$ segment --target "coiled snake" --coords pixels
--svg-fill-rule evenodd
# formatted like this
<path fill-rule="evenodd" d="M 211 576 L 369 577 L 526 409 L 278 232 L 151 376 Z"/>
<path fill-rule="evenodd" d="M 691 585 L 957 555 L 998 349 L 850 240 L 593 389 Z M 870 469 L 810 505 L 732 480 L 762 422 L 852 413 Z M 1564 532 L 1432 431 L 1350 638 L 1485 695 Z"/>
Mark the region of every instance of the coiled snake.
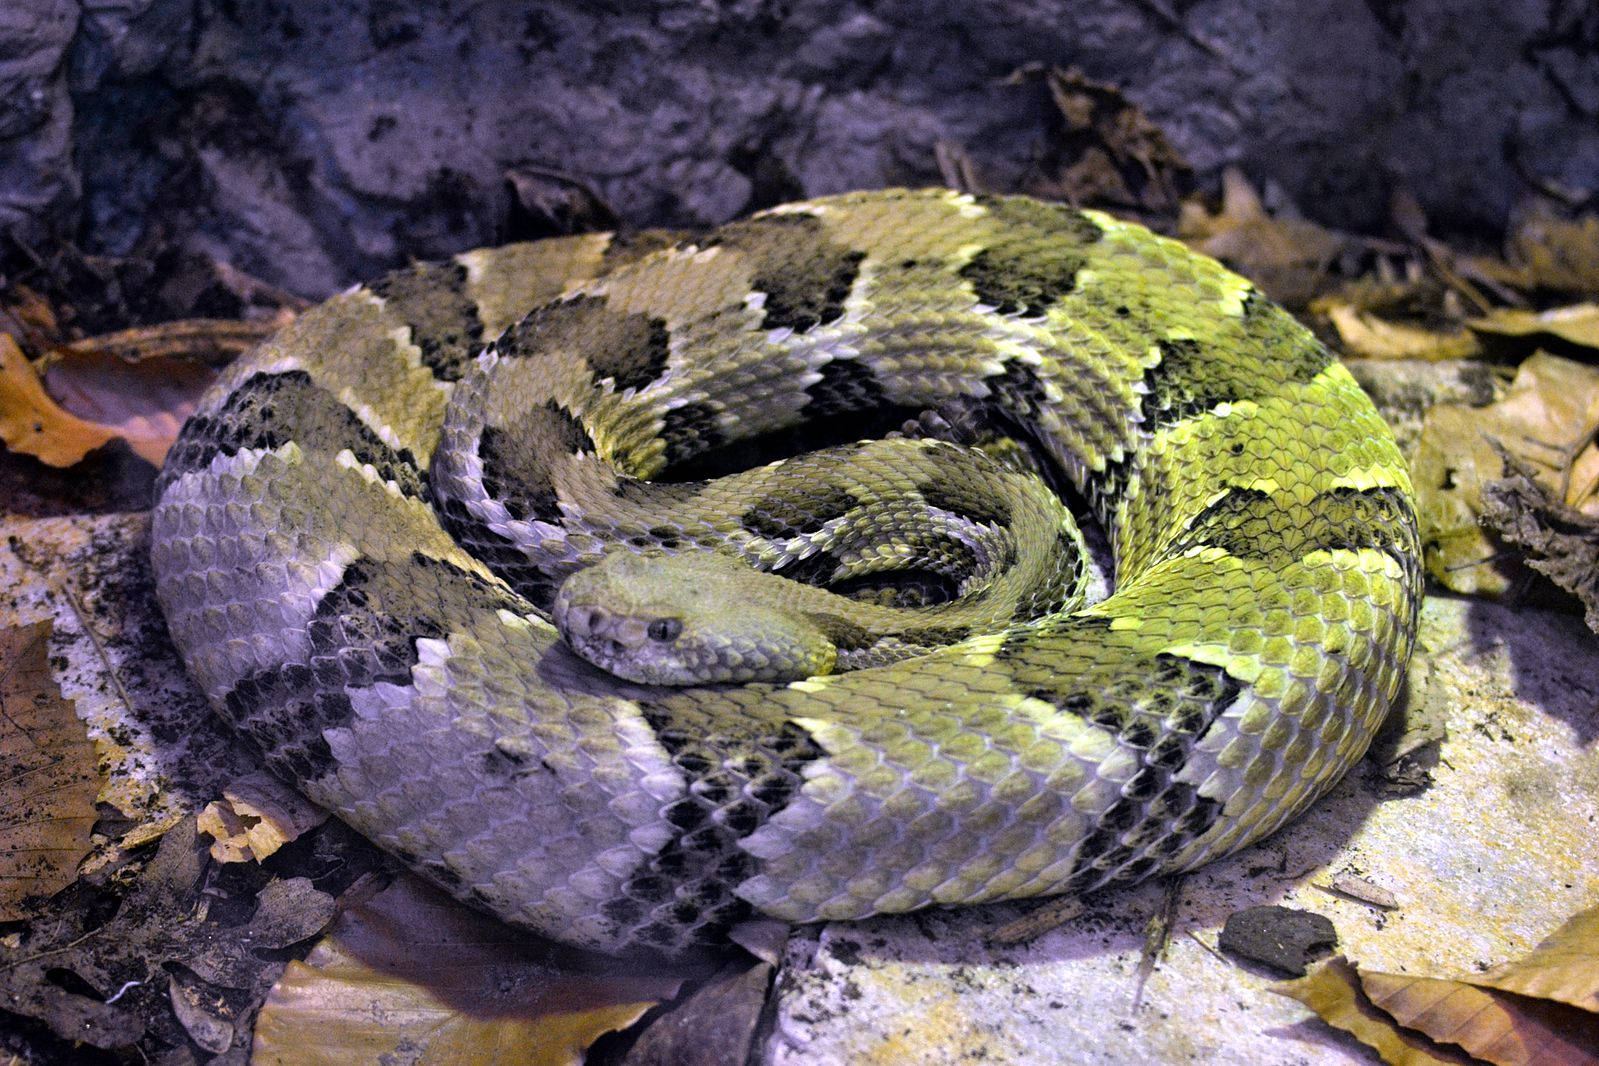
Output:
<path fill-rule="evenodd" d="M 213 704 L 314 800 L 445 888 L 516 923 L 589 947 L 678 949 L 759 916 L 799 922 L 1065 892 L 1192 867 L 1271 833 L 1328 789 L 1363 751 L 1398 689 L 1414 638 L 1422 582 L 1409 481 L 1391 434 L 1350 376 L 1307 331 L 1238 276 L 1137 225 L 1055 204 L 933 190 L 860 193 L 783 206 L 705 234 L 588 235 L 503 247 L 416 266 L 329 300 L 232 368 L 184 429 L 159 480 L 151 549 L 159 596 L 178 650 Z M 635 564 L 711 546 L 846 593 L 863 613 L 922 596 L 933 621 L 896 630 L 892 653 L 850 672 L 803 677 L 881 639 L 849 614 L 801 605 L 831 644 L 801 653 L 786 680 L 668 686 L 627 681 L 578 657 L 548 619 L 563 578 L 602 557 L 624 594 Z M 1093 602 L 1074 589 L 1085 541 L 971 479 L 986 469 L 1018 482 L 1031 464 L 1085 502 L 1113 556 L 1113 591 Z M 797 441 L 919 419 L 925 426 L 851 468 L 848 444 L 816 453 L 793 479 L 764 466 L 728 483 L 697 477 L 747 441 Z M 690 644 L 682 621 L 649 599 L 610 609 L 562 591 L 568 631 L 612 650 Z M 1053 541 L 1038 569 L 1066 590 L 1001 597 L 998 622 L 980 626 L 922 586 L 1002 586 L 1039 529 Z M 685 580 L 727 627 L 732 662 L 762 659 L 763 627 L 741 593 Z M 905 542 L 934 553 L 898 594 L 870 562 Z M 913 533 L 896 518 L 917 496 L 936 529 Z M 950 476 L 921 469 L 958 449 L 939 435 L 970 443 Z M 898 476 L 891 502 L 877 499 L 872 462 Z M 988 559 L 1000 576 L 969 582 L 956 567 Z M 861 547 L 845 525 L 880 534 L 888 548 Z"/>

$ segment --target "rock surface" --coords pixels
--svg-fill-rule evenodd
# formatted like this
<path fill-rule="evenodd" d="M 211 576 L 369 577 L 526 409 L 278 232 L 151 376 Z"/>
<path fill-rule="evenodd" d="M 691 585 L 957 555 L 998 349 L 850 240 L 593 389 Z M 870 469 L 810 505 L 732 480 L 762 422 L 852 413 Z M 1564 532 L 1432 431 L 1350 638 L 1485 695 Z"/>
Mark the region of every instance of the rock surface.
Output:
<path fill-rule="evenodd" d="M 0 226 L 34 247 L 68 236 L 88 251 L 122 255 L 177 245 L 314 298 L 404 262 L 561 225 L 512 202 L 509 170 L 541 201 L 589 187 L 628 224 L 708 224 L 780 200 L 866 186 L 940 181 L 934 150 L 942 141 L 964 148 L 993 188 L 1016 188 L 1059 132 L 1059 117 L 1040 78 L 1006 79 L 1023 66 L 1072 68 L 1125 89 L 1208 180 L 1229 162 L 1277 185 L 1320 221 L 1366 229 L 1381 224 L 1393 188 L 1411 189 L 1440 227 L 1500 224 L 1527 178 L 1589 194 L 1599 166 L 1599 23 L 1587 4 L 1492 0 L 1085 2 L 791 0 L 481 3 L 476 0 L 274 0 L 259 2 L 8 0 L 0 14 Z"/>

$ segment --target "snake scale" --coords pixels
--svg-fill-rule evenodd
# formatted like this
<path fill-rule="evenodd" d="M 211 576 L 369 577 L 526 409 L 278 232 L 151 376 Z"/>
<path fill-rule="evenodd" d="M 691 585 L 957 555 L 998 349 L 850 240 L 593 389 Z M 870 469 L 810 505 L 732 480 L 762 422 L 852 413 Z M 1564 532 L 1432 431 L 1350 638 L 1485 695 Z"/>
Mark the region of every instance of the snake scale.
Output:
<path fill-rule="evenodd" d="M 1354 381 L 1314 337 L 1237 275 L 1130 222 L 1040 201 L 933 190 L 862 192 L 781 206 L 698 236 L 657 231 L 547 239 L 417 265 L 322 303 L 229 370 L 184 429 L 158 481 L 151 549 L 159 599 L 185 664 L 218 710 L 313 800 L 454 894 L 523 927 L 590 948 L 680 950 L 750 920 L 815 921 L 1067 892 L 1193 867 L 1273 832 L 1327 790 L 1361 754 L 1398 691 L 1413 642 L 1422 587 L 1410 484 L 1392 435 Z M 750 557 L 786 545 L 768 570 L 826 584 L 861 559 L 824 539 L 845 510 L 874 515 L 873 497 L 820 475 L 768 476 L 730 491 L 694 473 L 696 463 L 815 425 L 894 424 L 918 415 L 1003 428 L 1085 505 L 1110 551 L 1109 595 L 1054 599 L 991 628 L 945 624 L 909 656 L 799 680 L 666 686 L 627 681 L 578 657 L 549 619 L 560 582 L 610 551 L 679 554 L 712 528 Z M 895 461 L 938 513 L 1008 508 Z M 673 642 L 677 622 L 624 620 L 616 638 Z M 692 519 L 640 519 L 632 509 L 662 504 Z M 945 440 L 905 440 L 916 454 L 957 450 Z M 455 413 L 471 393 L 489 397 L 489 414 Z M 1084 545 L 1060 535 L 1061 571 Z M 945 549 L 971 540 L 943 534 L 922 538 Z"/>

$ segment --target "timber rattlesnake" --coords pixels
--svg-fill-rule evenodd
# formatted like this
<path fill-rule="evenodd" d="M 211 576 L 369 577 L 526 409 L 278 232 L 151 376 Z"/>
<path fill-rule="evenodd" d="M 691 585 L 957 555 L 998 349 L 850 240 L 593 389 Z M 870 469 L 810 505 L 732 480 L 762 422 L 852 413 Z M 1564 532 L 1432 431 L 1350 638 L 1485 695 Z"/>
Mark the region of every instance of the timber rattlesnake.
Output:
<path fill-rule="evenodd" d="M 158 593 L 178 649 L 212 703 L 313 799 L 441 885 L 513 922 L 590 947 L 679 949 L 751 916 L 806 921 L 1069 891 L 1194 866 L 1271 833 L 1331 786 L 1363 751 L 1398 689 L 1413 642 L 1422 584 L 1409 480 L 1391 435 L 1351 377 L 1308 332 L 1241 278 L 1136 225 L 1043 202 L 932 191 L 859 193 L 784 206 L 704 235 L 580 236 L 478 251 L 405 270 L 321 304 L 227 373 L 174 446 L 159 482 L 152 550 Z M 749 437 L 804 433 L 803 425 L 931 410 L 939 421 L 1002 425 L 1087 502 L 1114 554 L 1114 592 L 1087 607 L 1052 593 L 991 633 L 942 624 L 920 657 L 799 682 L 665 688 L 623 681 L 576 657 L 545 610 L 562 577 L 599 557 L 607 534 L 628 550 L 681 549 L 719 523 L 723 541 L 787 545 L 765 565 L 819 581 L 846 579 L 862 553 L 821 540 L 847 510 L 874 514 L 873 498 L 823 478 L 762 482 L 708 514 L 709 482 L 669 479 L 652 491 L 691 520 L 645 523 L 631 509 L 652 492 L 639 480 L 685 470 Z M 936 512 L 975 509 L 978 528 L 1002 525 L 989 496 L 909 476 Z M 585 607 L 578 627 L 671 642 L 676 625 L 605 621 Z M 445 416 L 452 393 L 493 392 L 490 415 Z M 1082 543 L 1062 533 L 1058 570 L 1075 572 Z M 832 626 L 840 647 L 863 641 L 856 628 Z M 978 553 L 961 534 L 922 538 Z M 457 449 L 435 463 L 441 432 Z"/>

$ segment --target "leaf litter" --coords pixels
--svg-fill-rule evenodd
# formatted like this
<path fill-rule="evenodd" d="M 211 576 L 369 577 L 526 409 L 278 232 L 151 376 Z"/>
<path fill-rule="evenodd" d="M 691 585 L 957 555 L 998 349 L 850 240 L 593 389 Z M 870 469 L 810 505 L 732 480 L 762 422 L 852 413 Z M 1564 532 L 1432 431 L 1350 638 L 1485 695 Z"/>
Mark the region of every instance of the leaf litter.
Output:
<path fill-rule="evenodd" d="M 1599 1063 L 1599 907 L 1576 914 L 1529 953 L 1472 976 L 1449 978 L 1379 972 L 1359 967 L 1340 956 L 1327 961 L 1305 977 L 1274 986 L 1273 991 L 1304 1003 L 1326 1022 L 1349 1033 L 1378 1052 L 1385 1062 L 1405 1066 L 1437 1062 L 1486 1062 L 1504 1066 L 1594 1066 Z"/>

